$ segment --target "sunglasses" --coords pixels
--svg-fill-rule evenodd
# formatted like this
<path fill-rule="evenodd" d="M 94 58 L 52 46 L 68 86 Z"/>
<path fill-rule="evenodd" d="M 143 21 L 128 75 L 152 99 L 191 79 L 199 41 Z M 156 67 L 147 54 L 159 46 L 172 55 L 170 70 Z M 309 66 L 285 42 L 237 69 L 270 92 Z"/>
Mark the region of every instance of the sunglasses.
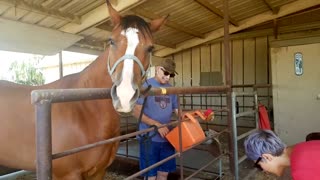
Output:
<path fill-rule="evenodd" d="M 254 167 L 261 171 L 263 171 L 263 169 L 260 165 L 259 163 L 262 159 L 262 157 L 259 157 L 256 161 L 254 165 Z"/>
<path fill-rule="evenodd" d="M 163 72 L 165 76 L 171 75 L 170 76 L 171 78 L 175 77 L 175 74 L 174 73 L 170 73 L 162 68 L 161 69 Z"/>

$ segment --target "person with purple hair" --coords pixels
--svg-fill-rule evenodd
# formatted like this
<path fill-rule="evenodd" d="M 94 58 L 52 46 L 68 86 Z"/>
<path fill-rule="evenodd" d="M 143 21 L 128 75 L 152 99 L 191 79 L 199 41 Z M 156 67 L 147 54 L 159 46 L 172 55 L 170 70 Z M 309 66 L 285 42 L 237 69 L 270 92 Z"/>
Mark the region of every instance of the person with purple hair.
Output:
<path fill-rule="evenodd" d="M 247 157 L 255 162 L 255 166 L 259 169 L 276 175 L 280 177 L 283 175 L 285 169 L 289 167 L 291 168 L 291 175 L 294 180 L 320 180 L 320 140 L 315 140 L 306 142 L 302 142 L 291 146 L 286 146 L 282 141 L 273 131 L 269 130 L 257 130 L 248 136 L 244 142 L 245 150 Z"/>

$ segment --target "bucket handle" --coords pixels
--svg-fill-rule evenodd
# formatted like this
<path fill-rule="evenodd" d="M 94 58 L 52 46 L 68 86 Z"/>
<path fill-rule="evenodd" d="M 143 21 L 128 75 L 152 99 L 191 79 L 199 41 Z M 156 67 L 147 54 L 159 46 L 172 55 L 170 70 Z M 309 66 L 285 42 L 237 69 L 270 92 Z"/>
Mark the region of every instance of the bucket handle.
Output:
<path fill-rule="evenodd" d="M 197 121 L 194 117 L 195 116 L 193 116 L 189 113 L 185 113 L 184 116 L 185 117 L 189 119 L 194 123 L 198 122 Z"/>

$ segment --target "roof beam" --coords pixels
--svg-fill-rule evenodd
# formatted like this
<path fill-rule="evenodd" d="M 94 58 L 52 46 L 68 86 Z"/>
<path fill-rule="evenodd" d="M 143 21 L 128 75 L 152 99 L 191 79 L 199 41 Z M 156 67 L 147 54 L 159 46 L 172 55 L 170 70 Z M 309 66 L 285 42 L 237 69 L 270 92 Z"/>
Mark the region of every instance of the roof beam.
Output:
<path fill-rule="evenodd" d="M 157 46 L 158 45 L 164 46 L 170 48 L 176 48 L 176 45 L 169 42 L 165 42 L 160 40 L 155 39 L 154 42 Z"/>
<path fill-rule="evenodd" d="M 90 27 L 100 23 L 103 21 L 107 20 L 109 18 L 109 14 L 107 9 L 107 5 L 103 4 L 90 12 L 86 14 L 81 17 L 82 22 L 80 25 L 72 23 L 67 24 L 59 29 L 60 30 L 64 32 L 76 34 Z M 124 11 L 134 7 L 142 3 L 147 0 L 121 0 L 123 1 L 118 1 L 118 3 L 113 7 L 118 11 Z"/>
<path fill-rule="evenodd" d="M 263 1 L 267 6 L 273 13 L 273 14 L 277 14 L 278 13 L 280 8 L 278 7 L 273 7 L 271 4 L 270 0 L 263 0 Z"/>
<path fill-rule="evenodd" d="M 75 45 L 83 48 L 84 47 L 89 49 L 93 49 L 101 51 L 105 50 L 104 49 L 104 45 L 105 47 L 107 43 L 104 41 L 102 41 L 94 39 L 83 39 L 75 43 Z"/>
<path fill-rule="evenodd" d="M 200 38 L 205 38 L 205 35 L 201 33 L 190 29 L 184 26 L 171 21 L 168 18 L 164 26 L 166 26 L 175 29 L 175 30 L 183 32 L 192 36 L 194 36 Z M 137 14 L 141 16 L 145 17 L 149 19 L 155 19 L 160 18 L 160 16 L 139 7 L 139 8 L 132 9 L 130 10 Z"/>
<path fill-rule="evenodd" d="M 44 8 L 40 6 L 37 6 L 34 4 L 29 3 L 23 0 L 18 0 L 14 1 L 10 0 L 0 0 L 0 3 L 5 3 L 5 4 L 15 8 L 24 10 L 35 13 L 40 14 L 47 16 L 51 16 L 55 18 L 78 24 L 80 24 L 80 18 L 71 14 L 67 13 L 62 13 L 58 11 L 54 10 L 49 10 Z"/>
<path fill-rule="evenodd" d="M 282 36 L 286 36 L 291 33 L 296 34 L 296 38 L 303 36 L 308 36 L 308 35 L 312 36 L 316 36 L 320 34 L 320 21 L 315 21 L 317 22 L 299 24 L 297 25 L 290 25 L 279 27 L 278 31 L 279 35 L 278 37 Z M 269 36 L 273 35 L 274 30 L 272 28 L 268 28 L 268 29 L 257 30 L 239 33 L 231 34 L 230 36 L 230 40 L 237 40 L 247 38 L 251 38 L 265 36 Z M 206 44 L 212 44 L 214 43 L 223 41 L 223 37 L 219 37 L 221 38 L 216 39 L 206 42 Z M 290 37 L 294 37 L 291 34 Z"/>
<path fill-rule="evenodd" d="M 48 0 L 44 1 L 41 5 L 44 7 L 48 7 L 51 3 L 53 3 L 54 0 Z"/>
<path fill-rule="evenodd" d="M 109 22 L 106 22 L 101 24 L 95 27 L 101 29 L 111 32 L 112 32 L 113 28 L 114 27 L 109 24 L 107 23 Z"/>
<path fill-rule="evenodd" d="M 265 22 L 281 17 L 300 11 L 309 8 L 316 6 L 320 4 L 319 0 L 298 0 L 289 4 L 283 5 L 278 14 L 273 14 L 269 12 L 262 13 L 239 22 L 239 27 L 230 26 L 230 33 L 234 33 L 259 24 Z M 173 49 L 167 48 L 160 50 L 157 51 L 153 54 L 156 56 L 162 57 L 190 48 L 204 43 L 208 41 L 216 39 L 223 36 L 224 34 L 223 27 L 222 27 L 207 34 L 206 38 L 205 39 L 201 39 L 195 38 L 182 42 L 184 43 L 177 44 L 177 48 Z"/>
<path fill-rule="evenodd" d="M 82 1 L 80 0 L 73 0 L 71 1 L 58 9 L 60 10 L 58 11 L 62 12 L 68 9 L 70 9 L 70 7 L 72 7 L 79 3 L 80 5 L 79 1 Z"/>
<path fill-rule="evenodd" d="M 68 51 L 82 53 L 88 54 L 95 55 L 99 56 L 100 55 L 103 53 L 104 49 L 96 49 L 93 47 L 81 47 L 75 44 L 71 46 L 64 50 Z"/>
<path fill-rule="evenodd" d="M 33 24 L 31 24 L 0 18 L 1 25 L 0 42 L 0 49 L 9 51 L 18 52 L 47 55 L 53 55 L 70 46 L 82 38 L 81 36 L 67 33 L 64 33 L 60 31 L 38 26 Z M 32 45 L 29 43 L 32 42 Z"/>
<path fill-rule="evenodd" d="M 210 4 L 207 0 L 195 0 L 196 2 L 210 11 L 218 16 L 223 19 L 224 17 L 224 16 L 223 12 L 219 9 Z M 238 26 L 238 22 L 229 16 L 229 19 L 230 23 L 234 25 L 234 26 Z"/>

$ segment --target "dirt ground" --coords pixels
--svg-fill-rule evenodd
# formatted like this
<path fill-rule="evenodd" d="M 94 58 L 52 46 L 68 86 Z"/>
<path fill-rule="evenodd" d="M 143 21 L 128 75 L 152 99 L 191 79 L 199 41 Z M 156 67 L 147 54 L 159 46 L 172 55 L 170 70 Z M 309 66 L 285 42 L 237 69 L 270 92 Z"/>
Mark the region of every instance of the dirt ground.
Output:
<path fill-rule="evenodd" d="M 122 180 L 129 176 L 131 172 L 127 172 L 127 174 L 119 174 L 119 172 L 108 172 L 107 174 L 106 172 L 105 180 Z M 222 158 L 223 166 L 223 171 L 224 175 L 222 179 L 223 180 L 231 180 L 234 178 L 233 177 L 229 171 L 228 158 L 229 157 L 224 157 Z M 257 172 L 256 174 L 252 176 L 249 180 L 277 180 L 280 179 L 272 175 L 269 175 L 265 173 L 261 172 Z M 244 179 L 242 177 L 244 176 L 246 172 L 250 171 L 252 166 L 249 166 L 245 163 L 239 167 L 240 174 L 240 179 Z M 18 180 L 36 180 L 36 176 L 33 172 L 32 174 L 24 175 L 17 178 L 15 179 Z M 204 178 L 204 176 L 200 176 L 202 177 L 195 177 L 190 179 L 199 180 L 207 180 L 212 179 L 212 176 L 207 178 Z M 175 176 L 171 175 L 169 179 L 169 180 L 173 180 L 180 179 L 178 175 Z M 125 168 L 127 167 L 122 167 Z"/>

